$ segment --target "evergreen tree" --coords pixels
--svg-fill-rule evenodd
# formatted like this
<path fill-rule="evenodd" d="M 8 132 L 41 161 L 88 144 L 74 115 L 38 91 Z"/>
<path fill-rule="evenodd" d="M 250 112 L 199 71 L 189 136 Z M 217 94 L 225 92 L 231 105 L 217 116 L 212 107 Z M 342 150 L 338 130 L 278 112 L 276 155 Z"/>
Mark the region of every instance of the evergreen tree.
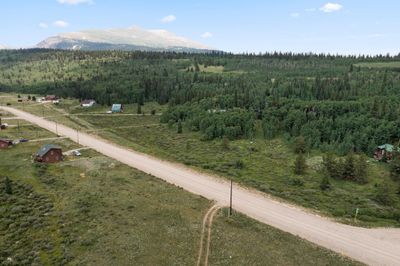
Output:
<path fill-rule="evenodd" d="M 178 122 L 177 133 L 180 134 L 181 134 L 183 130 L 182 129 L 182 123 L 180 119 Z"/>
<path fill-rule="evenodd" d="M 305 158 L 303 154 L 299 154 L 296 158 L 294 165 L 294 173 L 298 175 L 301 175 L 305 173 L 307 167 Z"/>
<path fill-rule="evenodd" d="M 328 153 L 327 155 L 323 157 L 323 163 L 324 169 L 327 175 L 331 177 L 336 179 L 340 179 L 342 174 L 341 171 L 341 162 L 336 161 L 334 157 L 331 153 Z"/>
<path fill-rule="evenodd" d="M 383 184 L 378 185 L 375 197 L 375 200 L 380 203 L 387 206 L 391 206 L 393 204 L 394 200 L 392 193 L 389 186 L 387 182 L 381 183 Z"/>
<path fill-rule="evenodd" d="M 397 152 L 393 154 L 393 159 L 390 164 L 390 171 L 391 177 L 395 180 L 396 180 L 400 181 L 400 154 Z"/>
<path fill-rule="evenodd" d="M 356 180 L 356 171 L 354 154 L 350 152 L 346 157 L 343 166 L 342 178 L 344 179 L 353 181 Z"/>
<path fill-rule="evenodd" d="M 12 193 L 12 187 L 10 179 L 7 177 L 5 179 L 5 193 L 11 195 Z"/>
<path fill-rule="evenodd" d="M 355 165 L 355 171 L 356 181 L 359 183 L 363 184 L 367 183 L 367 170 L 368 166 L 367 163 L 367 159 L 365 155 L 364 154 L 360 154 L 356 160 Z"/>

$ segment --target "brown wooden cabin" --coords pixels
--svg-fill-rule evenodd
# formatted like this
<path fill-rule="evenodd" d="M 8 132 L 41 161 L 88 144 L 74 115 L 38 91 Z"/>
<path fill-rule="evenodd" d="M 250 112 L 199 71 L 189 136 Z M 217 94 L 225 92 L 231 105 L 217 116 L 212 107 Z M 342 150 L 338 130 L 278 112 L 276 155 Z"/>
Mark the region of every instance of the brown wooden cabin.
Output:
<path fill-rule="evenodd" d="M 46 101 L 53 101 L 58 100 L 58 97 L 55 95 L 47 95 L 45 98 Z"/>
<path fill-rule="evenodd" d="M 35 157 L 35 161 L 45 163 L 54 163 L 62 161 L 63 158 L 62 151 L 61 147 L 51 144 L 46 144 L 37 152 Z"/>
<path fill-rule="evenodd" d="M 5 139 L 0 139 L 0 149 L 5 149 L 10 147 L 14 144 L 13 143 L 11 140 Z"/>

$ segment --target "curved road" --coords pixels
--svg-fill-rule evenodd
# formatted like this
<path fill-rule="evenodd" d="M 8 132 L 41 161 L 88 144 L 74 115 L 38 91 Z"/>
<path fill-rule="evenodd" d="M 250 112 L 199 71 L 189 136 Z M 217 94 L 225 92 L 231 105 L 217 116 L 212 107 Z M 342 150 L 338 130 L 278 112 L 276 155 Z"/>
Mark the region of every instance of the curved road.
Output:
<path fill-rule="evenodd" d="M 400 265 L 400 229 L 372 229 L 360 228 L 337 223 L 327 218 L 319 216 L 301 208 L 272 199 L 254 190 L 235 186 L 233 192 L 233 208 L 259 221 L 301 237 L 307 240 L 370 265 Z M 229 205 L 229 192 L 230 186 L 228 181 L 206 174 L 195 171 L 181 165 L 165 161 L 140 153 L 136 152 L 91 135 L 79 132 L 79 144 L 89 147 L 107 156 L 180 187 L 195 194 L 201 195 L 222 205 Z M 50 131 L 55 132 L 56 128 L 55 123 L 25 112 L 9 107 L 0 107 L 5 110 L 15 115 Z M 77 130 L 58 124 L 58 133 L 67 137 L 77 142 Z"/>

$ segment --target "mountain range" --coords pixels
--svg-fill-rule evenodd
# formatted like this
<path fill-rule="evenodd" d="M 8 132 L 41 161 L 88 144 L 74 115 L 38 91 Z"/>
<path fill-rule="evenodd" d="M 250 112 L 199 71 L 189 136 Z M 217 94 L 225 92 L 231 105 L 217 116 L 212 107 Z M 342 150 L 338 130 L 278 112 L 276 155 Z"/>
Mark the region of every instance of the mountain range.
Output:
<path fill-rule="evenodd" d="M 36 45 L 37 48 L 76 50 L 131 50 L 154 51 L 166 51 L 189 52 L 209 52 L 215 50 L 207 46 L 184 37 L 178 36 L 171 32 L 164 30 L 148 30 L 137 27 L 129 27 L 131 28 L 113 29 L 105 29 L 87 30 L 76 32 L 63 33 L 47 38 Z"/>

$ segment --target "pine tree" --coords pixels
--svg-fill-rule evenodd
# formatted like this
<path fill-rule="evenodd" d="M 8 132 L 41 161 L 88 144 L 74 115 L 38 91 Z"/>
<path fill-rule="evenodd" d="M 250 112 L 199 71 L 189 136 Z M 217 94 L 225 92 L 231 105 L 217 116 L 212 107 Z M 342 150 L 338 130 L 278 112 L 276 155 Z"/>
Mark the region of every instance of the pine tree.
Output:
<path fill-rule="evenodd" d="M 7 194 L 11 195 L 12 193 L 12 188 L 10 179 L 7 177 L 5 179 L 5 190 L 6 194 Z"/>
<path fill-rule="evenodd" d="M 348 180 L 352 180 L 352 181 L 356 180 L 356 175 L 355 160 L 354 155 L 351 151 L 346 157 L 343 167 L 343 169 L 342 178 Z"/>
<path fill-rule="evenodd" d="M 341 179 L 341 162 L 337 162 L 334 157 L 331 153 L 328 153 L 327 155 L 323 157 L 323 165 L 327 175 L 333 178 L 339 179 L 340 177 Z"/>
<path fill-rule="evenodd" d="M 182 123 L 180 119 L 178 122 L 178 124 L 177 133 L 180 134 L 181 134 L 183 130 L 182 129 Z"/>
<path fill-rule="evenodd" d="M 307 167 L 305 158 L 303 154 L 299 154 L 296 159 L 294 165 L 294 173 L 298 175 L 301 175 L 305 173 Z"/>
<path fill-rule="evenodd" d="M 396 152 L 396 153 L 393 154 L 393 159 L 390 164 L 390 171 L 391 177 L 395 180 L 396 180 L 400 181 L 400 154 Z"/>
<path fill-rule="evenodd" d="M 357 159 L 355 163 L 355 173 L 356 181 L 359 183 L 363 184 L 367 183 L 367 168 L 368 168 L 366 156 L 364 154 L 360 154 Z"/>
<path fill-rule="evenodd" d="M 390 189 L 389 185 L 385 182 L 379 185 L 378 185 L 375 197 L 375 200 L 380 203 L 384 205 L 389 206 L 393 204 L 394 200 L 392 192 Z"/>

